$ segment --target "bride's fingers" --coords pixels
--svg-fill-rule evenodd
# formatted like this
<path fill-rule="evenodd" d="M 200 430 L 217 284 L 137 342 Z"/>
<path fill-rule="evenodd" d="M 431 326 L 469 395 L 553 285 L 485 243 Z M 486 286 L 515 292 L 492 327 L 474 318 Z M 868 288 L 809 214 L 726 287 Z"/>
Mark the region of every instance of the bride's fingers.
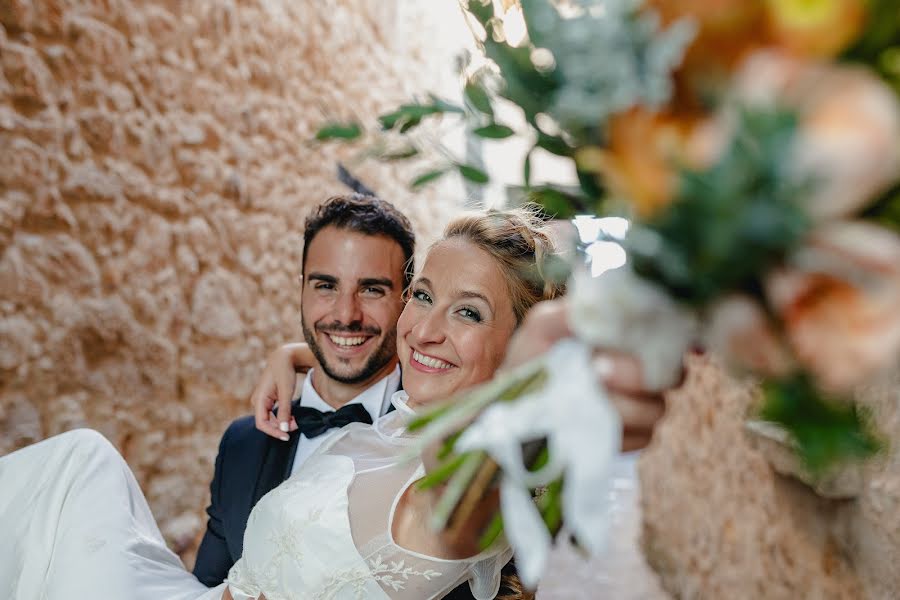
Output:
<path fill-rule="evenodd" d="M 530 309 L 521 325 L 511 340 L 504 359 L 503 368 L 515 367 L 545 352 L 558 341 L 572 335 L 567 319 L 568 310 L 563 300 L 552 300 L 538 303 Z"/>
<path fill-rule="evenodd" d="M 275 390 L 268 390 L 265 382 L 258 384 L 251 396 L 251 403 L 253 407 L 254 415 L 254 420 L 256 428 L 270 436 L 278 439 L 285 440 L 288 436 L 279 429 L 277 421 L 273 419 L 272 410 L 276 401 Z"/>
<path fill-rule="evenodd" d="M 646 394 L 641 365 L 638 359 L 632 355 L 603 350 L 596 350 L 592 360 L 593 368 L 601 381 L 608 390 L 614 391 L 624 394 Z"/>
<path fill-rule="evenodd" d="M 651 432 L 656 424 L 664 414 L 664 405 L 661 397 L 643 397 L 627 396 L 614 393 L 609 395 L 611 401 L 621 416 L 623 427 L 626 433 L 638 433 Z"/>
<path fill-rule="evenodd" d="M 624 452 L 640 450 L 646 447 L 650 442 L 652 435 L 644 433 L 638 434 L 632 434 L 627 432 L 623 435 L 621 449 Z"/>

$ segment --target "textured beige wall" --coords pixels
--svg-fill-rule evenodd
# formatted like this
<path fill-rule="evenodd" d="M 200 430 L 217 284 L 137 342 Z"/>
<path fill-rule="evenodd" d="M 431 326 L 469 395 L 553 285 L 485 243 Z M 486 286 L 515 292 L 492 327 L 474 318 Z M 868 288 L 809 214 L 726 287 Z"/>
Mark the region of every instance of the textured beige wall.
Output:
<path fill-rule="evenodd" d="M 754 388 L 729 377 L 714 359 L 694 356 L 689 361 L 685 386 L 667 398 L 667 415 L 640 461 L 643 519 L 643 545 L 648 562 L 657 571 L 665 588 L 676 597 L 688 599 L 866 599 L 889 600 L 900 596 L 900 447 L 890 447 L 883 455 L 860 466 L 845 467 L 840 475 L 858 483 L 842 487 L 840 497 L 826 496 L 816 490 L 772 465 L 779 464 L 780 454 L 746 430 L 745 423 L 756 401 Z M 896 369 L 859 390 L 858 401 L 869 407 L 880 430 L 891 440 L 900 435 L 900 369 Z"/>
<path fill-rule="evenodd" d="M 102 430 L 123 452 L 142 485 L 168 540 L 188 558 L 200 530 L 218 437 L 232 418 L 248 411 L 247 398 L 267 351 L 298 334 L 298 280 L 302 221 L 309 208 L 332 193 L 347 191 L 334 178 L 335 162 L 344 149 L 311 147 L 307 142 L 325 117 L 368 119 L 414 92 L 454 83 L 445 44 L 453 42 L 448 19 L 459 11 L 433 11 L 430 2 L 367 0 L 157 0 L 1 0 L 0 13 L 0 454 L 73 427 L 88 426 Z M 411 216 L 423 240 L 434 235 L 457 204 L 430 193 L 413 196 L 404 186 L 413 169 L 365 165 L 357 175 Z"/>

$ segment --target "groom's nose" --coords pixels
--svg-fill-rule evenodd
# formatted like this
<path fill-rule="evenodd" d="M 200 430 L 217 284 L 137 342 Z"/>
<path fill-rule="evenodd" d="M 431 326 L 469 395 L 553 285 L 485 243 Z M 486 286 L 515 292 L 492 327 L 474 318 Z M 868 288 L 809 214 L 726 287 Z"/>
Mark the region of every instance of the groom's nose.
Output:
<path fill-rule="evenodd" d="M 333 307 L 333 314 L 334 320 L 344 325 L 349 325 L 362 322 L 363 318 L 363 312 L 358 294 L 354 291 L 341 293 L 338 297 Z"/>

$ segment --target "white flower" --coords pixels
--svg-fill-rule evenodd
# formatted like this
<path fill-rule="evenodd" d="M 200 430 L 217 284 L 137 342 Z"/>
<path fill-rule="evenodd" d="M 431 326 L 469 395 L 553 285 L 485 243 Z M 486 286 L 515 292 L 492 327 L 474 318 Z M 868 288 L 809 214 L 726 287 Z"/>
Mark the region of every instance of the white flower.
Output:
<path fill-rule="evenodd" d="M 598 384 L 590 363 L 590 348 L 572 338 L 558 343 L 546 354 L 543 363 L 549 378 L 540 390 L 524 395 L 514 401 L 493 403 L 461 436 L 454 447 L 458 452 L 480 449 L 486 451 L 501 467 L 503 474 L 501 485 L 501 506 L 506 534 L 516 554 L 519 574 L 526 586 L 533 587 L 539 580 L 545 565 L 551 539 L 530 496 L 529 489 L 545 485 L 564 475 L 563 516 L 567 528 L 590 553 L 599 553 L 605 545 L 607 529 L 609 496 L 607 492 L 611 463 L 621 447 L 621 418 Z M 523 442 L 547 438 L 549 457 L 547 465 L 535 472 L 529 471 L 524 464 L 521 450 Z"/>
<path fill-rule="evenodd" d="M 676 384 L 680 377 L 683 356 L 697 334 L 698 324 L 695 314 L 670 298 L 663 289 L 638 277 L 627 266 L 605 272 L 597 277 L 590 277 L 586 271 L 580 270 L 575 272 L 569 286 L 570 326 L 578 337 L 593 346 L 623 351 L 634 355 L 640 360 L 645 385 L 652 390 L 662 390 Z"/>

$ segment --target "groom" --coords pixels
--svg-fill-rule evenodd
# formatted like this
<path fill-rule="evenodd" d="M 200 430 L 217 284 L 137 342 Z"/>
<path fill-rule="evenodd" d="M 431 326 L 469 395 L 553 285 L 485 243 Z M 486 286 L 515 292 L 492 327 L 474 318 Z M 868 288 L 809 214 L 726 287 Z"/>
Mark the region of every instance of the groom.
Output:
<path fill-rule="evenodd" d="M 396 349 L 396 322 L 403 308 L 402 293 L 411 278 L 415 238 L 408 219 L 389 203 L 370 196 L 356 195 L 331 198 L 316 209 L 305 223 L 302 271 L 301 317 L 304 336 L 320 367 L 309 372 L 299 398 L 291 407 L 298 430 L 283 434 L 287 441 L 278 440 L 256 429 L 252 415 L 237 419 L 228 427 L 220 443 L 211 487 L 208 526 L 198 552 L 194 573 L 207 586 L 219 585 L 242 553 L 243 537 L 251 509 L 261 497 L 287 479 L 319 445 L 329 430 L 356 421 L 370 423 L 389 409 L 391 397 L 401 383 Z"/>

